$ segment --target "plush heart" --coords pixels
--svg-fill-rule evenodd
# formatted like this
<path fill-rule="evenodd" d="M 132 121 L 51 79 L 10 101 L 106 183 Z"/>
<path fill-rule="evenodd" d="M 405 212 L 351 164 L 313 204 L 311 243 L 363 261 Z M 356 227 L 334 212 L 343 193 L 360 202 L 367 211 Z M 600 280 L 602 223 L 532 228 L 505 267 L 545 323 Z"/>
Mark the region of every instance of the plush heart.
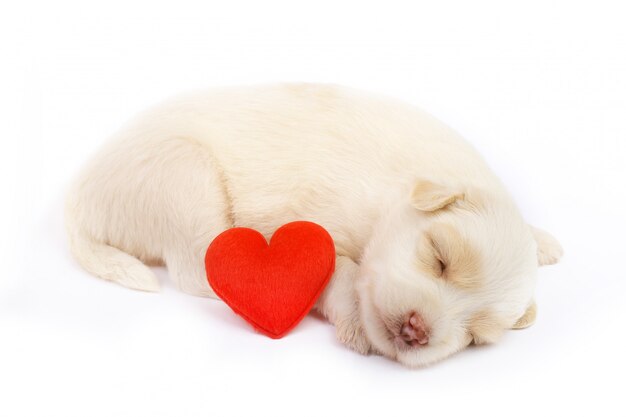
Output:
<path fill-rule="evenodd" d="M 261 233 L 249 228 L 232 228 L 218 235 L 209 246 L 205 259 L 206 270 L 209 283 L 219 297 L 260 332 L 272 338 L 279 338 L 283 336 L 299 323 L 311 309 L 330 279 L 335 268 L 335 250 L 332 238 L 324 228 L 312 222 L 298 221 L 281 226 L 272 236 L 269 245 Z"/>

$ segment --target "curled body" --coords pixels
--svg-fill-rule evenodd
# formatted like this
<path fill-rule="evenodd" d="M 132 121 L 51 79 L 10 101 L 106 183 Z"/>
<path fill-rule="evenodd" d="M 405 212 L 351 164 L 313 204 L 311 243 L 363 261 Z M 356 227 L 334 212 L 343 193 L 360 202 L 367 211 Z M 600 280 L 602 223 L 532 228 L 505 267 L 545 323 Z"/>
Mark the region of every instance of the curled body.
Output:
<path fill-rule="evenodd" d="M 336 272 L 315 307 L 336 326 L 339 340 L 360 353 L 377 352 L 414 368 L 440 360 L 472 343 L 494 342 L 505 329 L 530 325 L 534 316 L 533 296 L 538 265 L 556 262 L 561 255 L 560 245 L 548 234 L 526 224 L 506 189 L 471 145 L 433 117 L 405 103 L 337 86 L 312 84 L 293 84 L 213 90 L 179 97 L 143 113 L 108 141 L 80 173 L 67 198 L 66 219 L 71 251 L 87 272 L 138 290 L 157 291 L 160 284 L 148 265 L 165 264 L 171 278 L 181 290 L 194 295 L 215 297 L 205 277 L 204 254 L 212 239 L 227 228 L 238 226 L 254 228 L 269 238 L 280 225 L 302 219 L 321 224 L 335 240 Z"/>

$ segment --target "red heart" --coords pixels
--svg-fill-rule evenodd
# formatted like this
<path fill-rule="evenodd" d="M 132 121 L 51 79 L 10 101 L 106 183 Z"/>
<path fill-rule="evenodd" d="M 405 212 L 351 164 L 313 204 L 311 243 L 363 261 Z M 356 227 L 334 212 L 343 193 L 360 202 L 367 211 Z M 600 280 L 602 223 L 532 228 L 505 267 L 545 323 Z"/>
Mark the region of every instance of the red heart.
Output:
<path fill-rule="evenodd" d="M 268 245 L 262 234 L 252 229 L 239 227 L 230 229 L 217 236 L 210 245 L 206 254 L 205 263 L 208 280 L 215 293 L 236 312 L 262 333 L 272 338 L 281 338 L 300 322 L 310 310 L 330 279 L 335 268 L 335 250 L 332 238 L 324 228 L 312 222 L 297 221 L 281 226 L 273 235 Z"/>

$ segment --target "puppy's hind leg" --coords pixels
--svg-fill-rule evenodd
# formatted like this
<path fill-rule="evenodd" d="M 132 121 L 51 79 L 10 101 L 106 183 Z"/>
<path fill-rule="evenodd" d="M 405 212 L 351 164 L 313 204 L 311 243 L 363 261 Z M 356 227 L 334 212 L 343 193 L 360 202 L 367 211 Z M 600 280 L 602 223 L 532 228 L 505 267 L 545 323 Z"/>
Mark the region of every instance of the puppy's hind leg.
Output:
<path fill-rule="evenodd" d="M 204 256 L 207 248 L 213 238 L 211 234 L 204 239 L 199 237 L 195 242 L 181 243 L 175 248 L 169 248 L 166 257 L 166 262 L 169 274 L 179 289 L 184 292 L 191 295 L 218 298 L 208 283 L 205 269 Z"/>
<path fill-rule="evenodd" d="M 187 139 L 180 139 L 178 145 L 174 147 L 170 155 L 174 163 L 165 166 L 168 181 L 174 181 L 171 188 L 176 190 L 174 204 L 170 204 L 168 216 L 171 220 L 169 227 L 168 239 L 163 249 L 163 257 L 170 276 L 180 290 L 191 295 L 217 297 L 208 283 L 204 262 L 206 250 L 211 242 L 218 234 L 232 226 L 231 206 L 224 177 L 217 163 L 212 156 L 209 149 L 203 145 Z"/>

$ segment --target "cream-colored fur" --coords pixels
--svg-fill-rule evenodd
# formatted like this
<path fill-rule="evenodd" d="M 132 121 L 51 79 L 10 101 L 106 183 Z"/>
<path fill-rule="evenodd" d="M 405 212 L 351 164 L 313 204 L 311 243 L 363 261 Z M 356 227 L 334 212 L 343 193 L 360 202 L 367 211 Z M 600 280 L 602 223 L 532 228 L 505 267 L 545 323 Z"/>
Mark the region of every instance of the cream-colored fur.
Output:
<path fill-rule="evenodd" d="M 316 306 L 337 328 L 338 339 L 361 353 L 373 350 L 410 366 L 427 365 L 465 347 L 469 342 L 492 342 L 507 328 L 512 328 L 532 303 L 537 265 L 555 262 L 562 253 L 555 239 L 526 225 L 504 188 L 474 149 L 451 130 L 419 110 L 403 103 L 336 86 L 302 84 L 219 90 L 180 97 L 146 112 L 113 138 L 81 173 L 67 200 L 66 218 L 71 251 L 88 272 L 132 288 L 155 292 L 159 287 L 158 280 L 146 264 L 165 264 L 178 288 L 191 294 L 215 297 L 206 279 L 203 261 L 206 248 L 217 234 L 233 226 L 253 227 L 269 238 L 278 227 L 293 220 L 309 220 L 323 225 L 334 239 L 337 253 L 336 273 Z M 409 349 L 398 345 L 395 336 L 411 311 L 422 316 L 430 329 L 430 341 L 427 345 Z"/>

